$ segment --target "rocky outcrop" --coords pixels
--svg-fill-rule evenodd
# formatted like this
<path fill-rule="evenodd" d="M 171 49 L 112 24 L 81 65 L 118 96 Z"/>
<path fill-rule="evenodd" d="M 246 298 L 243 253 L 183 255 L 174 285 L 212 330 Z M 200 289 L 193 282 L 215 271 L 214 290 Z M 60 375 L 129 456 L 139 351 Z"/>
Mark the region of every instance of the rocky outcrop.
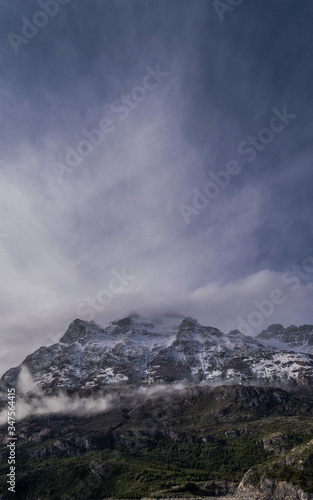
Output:
<path fill-rule="evenodd" d="M 292 442 L 288 435 L 280 432 L 277 432 L 264 437 L 260 441 L 260 442 L 266 450 L 271 451 L 278 455 L 286 453 L 292 446 Z"/>
<path fill-rule="evenodd" d="M 278 459 L 266 464 L 254 466 L 244 476 L 236 491 L 235 497 L 239 499 L 272 500 L 313 500 L 313 440 L 308 443 L 295 448 Z"/>
<path fill-rule="evenodd" d="M 239 500 L 313 500 L 313 494 L 305 492 L 300 488 L 295 486 L 290 483 L 283 481 L 278 481 L 261 478 L 258 489 L 251 486 L 240 486 L 235 494 L 235 498 Z"/>

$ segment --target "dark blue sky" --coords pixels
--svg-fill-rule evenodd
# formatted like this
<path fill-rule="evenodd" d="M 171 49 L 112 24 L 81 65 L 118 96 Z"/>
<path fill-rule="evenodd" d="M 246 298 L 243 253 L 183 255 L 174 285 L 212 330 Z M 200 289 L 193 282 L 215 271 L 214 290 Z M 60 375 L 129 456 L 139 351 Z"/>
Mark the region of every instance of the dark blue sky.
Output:
<path fill-rule="evenodd" d="M 31 349 L 57 340 L 70 321 L 78 316 L 104 323 L 135 309 L 146 315 L 171 309 L 195 317 L 201 322 L 227 330 L 238 327 L 241 317 L 255 334 L 270 323 L 296 324 L 313 323 L 312 302 L 313 260 L 312 205 L 313 151 L 312 90 L 313 4 L 308 0 L 244 0 L 219 15 L 212 0 L 109 0 L 31 1 L 13 0 L 1 9 L 1 113 L 0 230 L 2 341 L 3 363 L 6 368 L 21 360 Z M 273 289 L 282 292 L 284 300 L 273 302 Z M 264 299 L 272 303 L 257 309 Z"/>

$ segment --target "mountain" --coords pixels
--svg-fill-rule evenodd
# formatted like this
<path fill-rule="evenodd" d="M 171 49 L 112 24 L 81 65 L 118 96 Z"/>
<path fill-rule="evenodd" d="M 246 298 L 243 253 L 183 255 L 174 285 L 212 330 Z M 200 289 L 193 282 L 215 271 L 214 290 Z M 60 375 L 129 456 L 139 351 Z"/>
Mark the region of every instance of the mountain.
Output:
<path fill-rule="evenodd" d="M 305 325 L 298 327 L 291 325 L 290 327 L 286 328 L 279 324 L 273 324 L 256 336 L 259 341 L 268 347 L 275 348 L 282 350 L 287 350 L 295 352 L 308 353 L 313 354 L 313 325 Z"/>
<path fill-rule="evenodd" d="M 221 384 L 225 382 L 230 383 L 281 385 L 281 384 L 308 385 L 313 381 L 313 354 L 301 351 L 301 344 L 306 351 L 312 338 L 313 327 L 291 327 L 285 330 L 278 325 L 273 325 L 256 338 L 245 336 L 236 329 L 226 334 L 215 328 L 201 325 L 194 319 L 177 315 L 165 315 L 152 320 L 133 314 L 122 319 L 112 322 L 104 328 L 92 322 L 88 322 L 77 319 L 72 322 L 58 343 L 47 347 L 42 347 L 27 357 L 20 366 L 8 370 L 1 379 L 2 391 L 8 386 L 16 386 L 23 369 L 27 369 L 33 379 L 33 384 L 28 384 L 28 391 L 36 391 L 36 386 L 47 395 L 55 394 L 61 390 L 70 394 L 77 391 L 81 395 L 87 395 L 117 384 L 142 385 L 181 382 L 194 384 L 205 383 Z M 278 340 L 284 346 L 284 350 L 276 349 Z M 296 342 L 297 353 L 290 351 Z M 297 335 L 297 331 L 301 332 L 301 337 Z"/>
<path fill-rule="evenodd" d="M 272 325 L 255 338 L 245 336 L 236 329 L 226 334 L 215 328 L 201 325 L 194 319 L 172 313 L 149 320 L 133 313 L 104 327 L 78 319 L 74 320 L 57 344 L 38 349 L 27 357 L 20 366 L 8 370 L 0 380 L 1 405 L 0 422 L 0 500 L 10 498 L 11 493 L 6 492 L 8 448 L 7 387 L 16 387 L 17 443 L 16 498 L 25 500 L 42 499 L 57 500 L 116 498 L 189 498 L 222 497 L 255 500 L 313 500 L 313 389 L 313 353 L 309 350 L 313 327 L 309 326 L 284 328 L 280 325 Z"/>

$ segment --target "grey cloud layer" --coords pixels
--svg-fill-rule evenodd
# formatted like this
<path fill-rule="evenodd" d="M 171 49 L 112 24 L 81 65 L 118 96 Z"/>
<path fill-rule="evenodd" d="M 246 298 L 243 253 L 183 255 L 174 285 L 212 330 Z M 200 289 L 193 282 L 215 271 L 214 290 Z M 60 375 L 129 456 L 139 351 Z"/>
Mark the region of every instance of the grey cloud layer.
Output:
<path fill-rule="evenodd" d="M 22 17 L 32 20 L 39 4 L 14 0 L 3 10 L 0 89 L 2 100 L 1 114 L 0 233 L 8 235 L 0 239 L 3 370 L 22 360 L 27 352 L 53 340 L 77 314 L 77 307 L 108 287 L 112 269 L 134 276 L 129 293 L 114 294 L 111 301 L 94 317 L 100 324 L 135 309 L 147 314 L 171 308 L 223 329 L 236 328 L 238 315 L 246 319 L 254 308 L 253 301 L 265 300 L 281 282 L 281 275 L 313 254 L 312 219 L 312 53 L 312 4 L 308 0 L 296 5 L 292 1 L 244 2 L 227 15 L 221 23 L 211 2 L 182 0 L 150 2 L 142 0 L 77 1 L 62 5 L 58 13 L 26 44 L 21 44 L 16 54 L 6 36 L 10 31 L 21 35 Z M 193 187 L 201 190 L 211 180 L 210 172 L 222 171 L 230 160 L 238 160 L 238 145 L 269 125 L 273 107 L 281 111 L 285 105 L 297 118 L 248 164 L 211 203 L 186 225 L 178 206 L 191 201 Z M 65 163 L 68 145 L 76 151 L 78 143 L 86 138 L 81 132 L 98 128 L 103 117 L 111 119 L 115 128 L 59 182 L 52 165 Z M 274 311 L 268 322 L 312 323 L 312 290 L 303 279 L 298 290 Z M 141 101 L 134 101 L 133 89 L 143 84 L 147 66 L 154 69 L 158 66 L 170 75 Z M 127 116 L 112 111 L 112 103 L 118 101 L 129 109 Z M 127 95 L 132 96 L 131 105 L 121 101 Z"/>

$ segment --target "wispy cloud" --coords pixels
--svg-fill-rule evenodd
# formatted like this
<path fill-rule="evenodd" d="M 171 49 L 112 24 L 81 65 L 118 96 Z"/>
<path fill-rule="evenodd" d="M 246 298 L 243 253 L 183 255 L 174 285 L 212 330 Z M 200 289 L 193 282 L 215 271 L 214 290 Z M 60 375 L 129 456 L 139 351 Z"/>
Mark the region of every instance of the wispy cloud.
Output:
<path fill-rule="evenodd" d="M 19 375 L 17 385 L 19 395 L 16 400 L 16 419 L 19 421 L 29 416 L 59 414 L 67 414 L 79 416 L 91 415 L 108 411 L 122 403 L 124 405 L 126 403 L 134 407 L 137 401 L 160 396 L 165 397 L 187 388 L 188 384 L 181 383 L 167 384 L 160 384 L 142 387 L 111 387 L 111 390 L 101 394 L 86 397 L 78 396 L 77 394 L 70 396 L 61 392 L 52 396 L 46 396 L 35 382 L 26 365 L 22 365 Z M 0 411 L 0 426 L 7 422 L 7 409 Z"/>

